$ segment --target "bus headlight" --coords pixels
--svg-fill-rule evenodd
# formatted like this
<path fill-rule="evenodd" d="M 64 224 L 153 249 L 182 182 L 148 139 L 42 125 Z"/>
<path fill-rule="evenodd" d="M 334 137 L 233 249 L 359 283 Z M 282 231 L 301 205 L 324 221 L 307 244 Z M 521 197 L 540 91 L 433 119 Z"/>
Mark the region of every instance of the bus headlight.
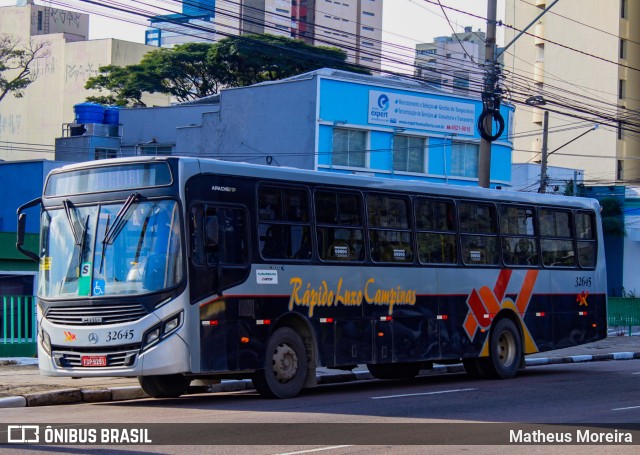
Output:
<path fill-rule="evenodd" d="M 145 348 L 151 345 L 156 343 L 159 340 L 160 336 L 160 332 L 161 328 L 159 324 L 146 333 L 144 337 L 143 345 Z"/>
<path fill-rule="evenodd" d="M 163 324 L 162 331 L 163 336 L 167 335 L 177 329 L 180 324 L 181 317 L 181 313 L 179 313 L 169 319 Z"/>
<path fill-rule="evenodd" d="M 40 338 L 41 344 L 45 352 L 50 356 L 51 354 L 51 344 L 50 337 L 47 332 L 43 329 L 40 329 Z"/>
<path fill-rule="evenodd" d="M 175 331 L 181 326 L 182 318 L 183 311 L 177 313 L 146 331 L 143 337 L 142 351 L 158 343 Z"/>

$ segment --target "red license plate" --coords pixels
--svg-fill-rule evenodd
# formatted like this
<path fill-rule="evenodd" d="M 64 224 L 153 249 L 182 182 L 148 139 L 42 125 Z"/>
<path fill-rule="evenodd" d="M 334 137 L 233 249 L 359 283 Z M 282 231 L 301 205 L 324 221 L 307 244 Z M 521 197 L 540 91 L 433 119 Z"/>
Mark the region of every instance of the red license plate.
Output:
<path fill-rule="evenodd" d="M 107 367 L 107 356 L 81 356 L 82 367 Z"/>

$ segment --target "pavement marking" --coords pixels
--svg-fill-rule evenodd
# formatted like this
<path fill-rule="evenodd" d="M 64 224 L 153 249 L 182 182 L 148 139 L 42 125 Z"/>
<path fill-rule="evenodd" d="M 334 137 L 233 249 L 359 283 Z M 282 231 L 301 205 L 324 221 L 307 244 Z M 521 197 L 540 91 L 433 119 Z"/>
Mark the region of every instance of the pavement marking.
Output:
<path fill-rule="evenodd" d="M 283 453 L 277 455 L 291 455 L 309 453 L 323 451 L 332 450 L 342 448 L 350 447 L 353 445 L 340 445 L 336 446 L 330 446 L 300 451 Z"/>
<path fill-rule="evenodd" d="M 467 388 L 463 389 L 456 389 L 440 391 L 432 392 L 417 393 L 409 394 L 393 395 L 387 396 L 369 397 L 372 399 L 383 399 L 396 398 L 407 397 L 418 396 L 433 395 L 451 393 L 461 392 L 472 391 L 478 390 L 478 388 Z"/>
<path fill-rule="evenodd" d="M 640 408 L 640 406 L 634 406 L 630 407 L 616 408 L 612 409 L 612 411 L 618 411 L 625 410 L 636 409 Z"/>

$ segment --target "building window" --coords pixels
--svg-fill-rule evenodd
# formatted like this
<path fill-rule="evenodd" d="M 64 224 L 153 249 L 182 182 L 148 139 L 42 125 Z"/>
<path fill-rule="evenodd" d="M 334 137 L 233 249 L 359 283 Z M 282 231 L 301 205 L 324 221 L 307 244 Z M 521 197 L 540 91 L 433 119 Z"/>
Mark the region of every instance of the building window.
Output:
<path fill-rule="evenodd" d="M 43 27 L 43 13 L 42 11 L 38 11 L 37 16 L 37 29 L 38 31 L 42 31 Z"/>
<path fill-rule="evenodd" d="M 172 151 L 172 146 L 139 146 L 139 155 L 150 156 L 170 156 Z"/>
<path fill-rule="evenodd" d="M 396 171 L 421 173 L 425 173 L 425 139 L 420 137 L 407 136 L 401 135 L 395 135 L 393 138 L 393 170 Z"/>
<path fill-rule="evenodd" d="M 620 8 L 621 8 L 620 12 L 620 16 L 622 19 L 626 19 L 627 17 L 627 1 L 625 0 L 621 0 Z"/>
<path fill-rule="evenodd" d="M 624 79 L 620 79 L 619 82 L 619 89 L 618 98 L 620 99 L 624 99 L 626 95 L 626 82 Z"/>
<path fill-rule="evenodd" d="M 363 15 L 368 16 L 375 16 L 375 14 L 371 12 L 363 11 Z"/>
<path fill-rule="evenodd" d="M 334 128 L 333 133 L 332 165 L 355 167 L 366 167 L 366 154 L 367 132 L 360 130 L 355 130 L 340 128 Z"/>
<path fill-rule="evenodd" d="M 94 159 L 97 160 L 113 158 L 117 158 L 118 156 L 118 149 L 114 149 L 96 148 L 94 154 Z"/>
<path fill-rule="evenodd" d="M 619 54 L 619 58 L 624 59 L 626 59 L 627 51 L 627 41 L 624 39 L 620 39 L 620 42 L 619 47 L 620 45 Z"/>
<path fill-rule="evenodd" d="M 451 170 L 450 174 L 454 176 L 477 178 L 478 174 L 479 145 L 460 142 L 453 142 L 451 149 Z"/>
<path fill-rule="evenodd" d="M 362 26 L 362 29 L 368 31 L 374 31 L 374 28 L 372 27 L 366 26 Z"/>
<path fill-rule="evenodd" d="M 624 179 L 624 175 L 623 168 L 624 170 L 623 162 L 622 160 L 618 160 L 617 163 L 617 180 L 621 180 L 620 181 Z"/>
<path fill-rule="evenodd" d="M 461 92 L 467 92 L 469 88 L 469 72 L 454 72 L 453 77 L 453 87 L 454 91 Z"/>

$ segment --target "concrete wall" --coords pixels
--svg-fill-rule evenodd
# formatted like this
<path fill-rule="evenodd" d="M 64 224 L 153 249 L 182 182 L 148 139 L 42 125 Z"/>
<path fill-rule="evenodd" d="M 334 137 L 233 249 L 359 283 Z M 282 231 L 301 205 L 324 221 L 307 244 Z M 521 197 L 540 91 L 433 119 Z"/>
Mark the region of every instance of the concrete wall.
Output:
<path fill-rule="evenodd" d="M 87 96 L 99 94 L 97 91 L 83 89 L 87 79 L 98 74 L 98 67 L 112 64 L 123 65 L 139 63 L 143 55 L 155 48 L 139 44 L 113 39 L 85 41 L 76 41 L 79 35 L 58 34 L 38 35 L 32 39 L 48 41 L 50 56 L 37 61 L 33 69 L 38 79 L 25 89 L 23 99 L 8 95 L 0 104 L 0 160 L 49 159 L 54 159 L 54 139 L 62 135 L 62 124 L 74 122 L 73 105 L 84 102 Z M 0 31 L 22 31 L 20 35 L 24 42 L 28 43 L 29 37 L 24 31 L 30 30 L 32 18 L 31 6 L 24 7 L 0 8 Z M 150 105 L 168 105 L 170 100 L 167 95 L 153 95 L 144 99 Z M 84 30 L 84 15 L 75 21 L 73 14 L 69 14 L 66 28 Z"/>
<path fill-rule="evenodd" d="M 184 128 L 179 132 L 176 154 L 205 156 L 227 160 L 265 164 L 270 156 L 272 165 L 289 166 L 306 169 L 314 169 L 316 106 L 316 81 L 311 79 L 283 84 L 261 84 L 257 86 L 225 90 L 220 94 L 220 107 L 218 112 L 203 114 L 201 127 Z"/>

